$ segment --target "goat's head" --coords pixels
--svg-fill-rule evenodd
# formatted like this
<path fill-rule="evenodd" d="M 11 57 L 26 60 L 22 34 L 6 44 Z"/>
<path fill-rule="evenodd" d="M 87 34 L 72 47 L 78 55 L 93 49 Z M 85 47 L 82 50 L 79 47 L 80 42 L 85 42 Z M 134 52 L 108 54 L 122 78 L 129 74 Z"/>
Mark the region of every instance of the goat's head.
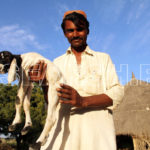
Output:
<path fill-rule="evenodd" d="M 8 83 L 9 83 L 13 82 L 16 78 L 16 74 L 17 62 L 17 58 L 16 56 L 18 55 L 13 55 L 11 52 L 7 51 L 4 51 L 0 52 L 0 74 L 8 73 Z"/>
<path fill-rule="evenodd" d="M 7 73 L 9 69 L 11 64 L 14 57 L 9 51 L 3 51 L 1 52 L 0 53 L 0 74 L 2 74 Z"/>

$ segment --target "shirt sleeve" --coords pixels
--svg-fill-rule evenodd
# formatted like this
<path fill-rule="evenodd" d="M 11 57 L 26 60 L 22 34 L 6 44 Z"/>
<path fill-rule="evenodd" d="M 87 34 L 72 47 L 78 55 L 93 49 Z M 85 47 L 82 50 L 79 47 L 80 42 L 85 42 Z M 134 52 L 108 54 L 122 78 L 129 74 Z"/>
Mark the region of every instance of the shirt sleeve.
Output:
<path fill-rule="evenodd" d="M 118 76 L 117 76 L 115 68 L 113 64 L 109 55 L 108 54 L 108 58 L 107 60 L 105 74 L 106 88 L 104 94 L 108 95 L 113 101 L 113 106 L 107 108 L 111 109 L 115 109 L 116 107 L 121 101 L 124 95 L 124 87 L 119 83 Z"/>

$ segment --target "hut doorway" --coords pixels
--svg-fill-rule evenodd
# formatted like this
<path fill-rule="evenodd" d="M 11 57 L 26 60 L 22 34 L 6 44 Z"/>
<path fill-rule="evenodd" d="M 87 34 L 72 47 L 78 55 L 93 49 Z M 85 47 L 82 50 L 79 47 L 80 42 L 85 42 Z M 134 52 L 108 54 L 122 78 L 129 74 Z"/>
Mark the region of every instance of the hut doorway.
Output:
<path fill-rule="evenodd" d="M 131 136 L 127 135 L 119 135 L 116 137 L 117 143 L 117 150 L 134 150 L 133 141 Z"/>

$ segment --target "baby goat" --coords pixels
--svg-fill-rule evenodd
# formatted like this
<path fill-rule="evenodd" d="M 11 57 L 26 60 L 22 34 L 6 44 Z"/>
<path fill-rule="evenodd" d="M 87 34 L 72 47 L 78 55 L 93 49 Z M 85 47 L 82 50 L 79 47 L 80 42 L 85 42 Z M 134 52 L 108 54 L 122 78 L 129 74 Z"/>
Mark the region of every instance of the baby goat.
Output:
<path fill-rule="evenodd" d="M 22 103 L 24 108 L 25 116 L 25 124 L 23 129 L 22 130 L 22 134 L 26 134 L 27 133 L 29 128 L 32 126 L 32 122 L 30 116 L 30 101 L 31 93 L 33 86 L 33 84 L 29 79 L 28 73 L 31 66 L 33 66 L 39 62 L 39 61 L 43 61 L 47 64 L 46 77 L 47 84 L 49 85 L 48 94 L 48 106 L 46 122 L 43 130 L 40 136 L 37 141 L 37 143 L 41 143 L 43 145 L 48 134 L 55 122 L 56 118 L 56 108 L 58 104 L 58 98 L 56 88 L 59 87 L 59 84 L 64 81 L 63 77 L 61 73 L 55 65 L 47 59 L 36 53 L 28 53 L 20 55 L 14 55 L 7 51 L 4 51 L 0 52 L 0 72 L 1 74 L 9 72 L 8 73 L 8 83 L 9 83 L 13 82 L 16 78 L 16 76 L 19 80 L 19 85 L 15 106 L 16 104 L 16 114 L 11 126 L 9 128 L 11 131 L 16 129 L 16 125 L 21 123 L 21 116 L 20 118 Z"/>

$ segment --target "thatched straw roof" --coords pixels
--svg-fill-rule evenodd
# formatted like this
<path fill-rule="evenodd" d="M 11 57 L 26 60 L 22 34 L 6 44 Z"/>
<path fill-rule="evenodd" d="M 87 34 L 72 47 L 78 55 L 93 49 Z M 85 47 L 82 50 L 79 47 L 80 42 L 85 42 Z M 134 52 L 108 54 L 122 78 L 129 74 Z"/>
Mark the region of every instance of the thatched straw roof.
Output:
<path fill-rule="evenodd" d="M 130 135 L 138 137 L 145 137 L 150 139 L 150 84 L 146 82 L 142 81 L 136 79 L 134 75 L 132 75 L 132 78 L 130 82 L 125 85 L 125 95 L 124 95 L 122 103 L 114 110 L 114 119 L 116 131 L 117 136 L 118 135 Z"/>

